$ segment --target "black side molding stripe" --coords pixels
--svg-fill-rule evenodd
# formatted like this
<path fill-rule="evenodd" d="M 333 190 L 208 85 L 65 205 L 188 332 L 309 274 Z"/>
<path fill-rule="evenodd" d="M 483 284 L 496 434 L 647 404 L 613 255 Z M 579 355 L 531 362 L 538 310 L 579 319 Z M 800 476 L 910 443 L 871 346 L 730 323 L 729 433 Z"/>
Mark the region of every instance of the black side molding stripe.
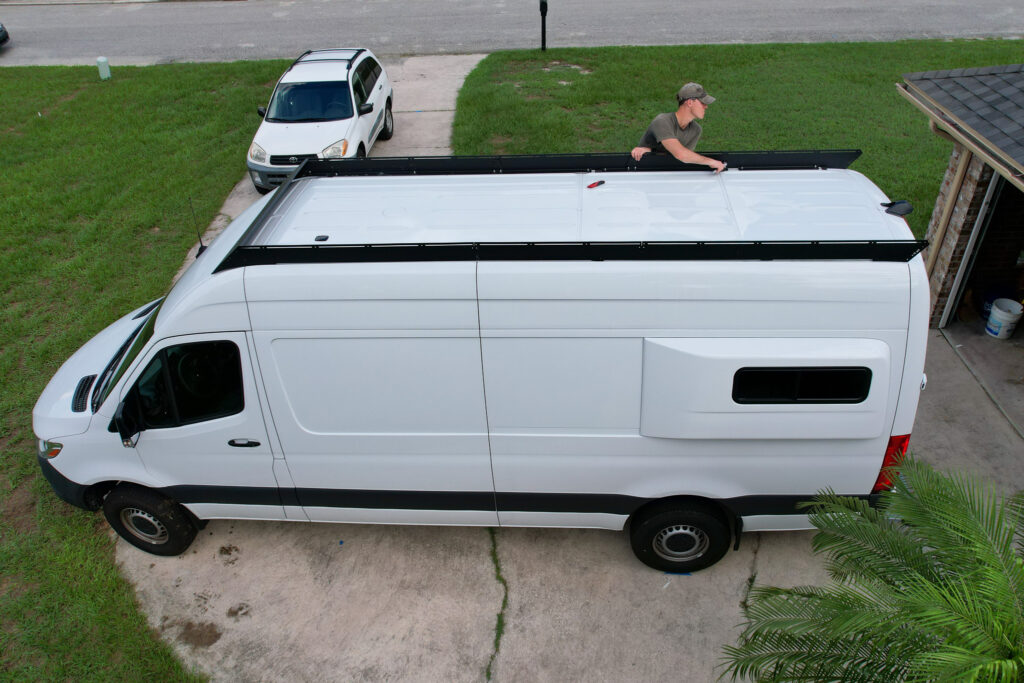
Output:
<path fill-rule="evenodd" d="M 159 489 L 179 503 L 200 503 L 298 506 L 371 509 L 494 511 L 496 500 L 498 510 L 506 512 L 597 513 L 628 516 L 654 499 L 615 494 L 566 493 L 474 492 L 369 490 L 337 489 L 280 489 L 268 487 L 242 487 L 186 485 Z M 755 495 L 716 500 L 734 516 L 807 514 L 798 505 L 813 499 L 813 494 L 801 495 Z M 846 494 L 875 503 L 878 496 L 859 494 Z"/>
<path fill-rule="evenodd" d="M 597 513 L 629 515 L 650 500 L 645 498 L 613 494 L 551 493 L 517 493 L 499 492 L 495 495 L 499 511 L 567 513 Z"/>
<path fill-rule="evenodd" d="M 297 498 L 303 506 L 312 507 L 362 508 L 371 509 L 463 510 L 493 511 L 495 507 L 493 492 L 449 492 L 325 489 L 296 489 Z"/>
<path fill-rule="evenodd" d="M 269 505 L 278 506 L 283 504 L 280 490 L 275 487 L 242 487 L 198 485 L 182 485 L 157 489 L 179 503 L 205 503 L 251 505 Z"/>

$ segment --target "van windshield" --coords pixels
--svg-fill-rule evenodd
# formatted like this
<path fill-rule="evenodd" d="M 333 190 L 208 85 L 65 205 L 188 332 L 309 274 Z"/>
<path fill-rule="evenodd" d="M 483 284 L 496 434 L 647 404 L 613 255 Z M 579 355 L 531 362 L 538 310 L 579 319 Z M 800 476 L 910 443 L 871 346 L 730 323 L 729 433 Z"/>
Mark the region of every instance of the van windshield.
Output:
<path fill-rule="evenodd" d="M 113 388 L 152 336 L 157 315 L 162 305 L 162 299 L 149 313 L 147 318 L 137 327 L 118 350 L 108 364 L 97 382 L 91 404 L 91 410 L 95 413 L 98 408 L 106 399 Z"/>
<path fill-rule="evenodd" d="M 287 123 L 329 121 L 347 119 L 353 116 L 352 102 L 348 82 L 344 81 L 322 81 L 302 83 L 283 83 L 278 86 L 271 99 L 265 119 L 266 121 Z"/>

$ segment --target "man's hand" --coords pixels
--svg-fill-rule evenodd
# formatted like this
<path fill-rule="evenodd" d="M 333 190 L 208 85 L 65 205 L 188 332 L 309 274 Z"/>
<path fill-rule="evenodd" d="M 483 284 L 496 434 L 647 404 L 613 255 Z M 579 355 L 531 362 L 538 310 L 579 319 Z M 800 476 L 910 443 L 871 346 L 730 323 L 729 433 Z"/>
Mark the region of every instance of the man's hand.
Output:
<path fill-rule="evenodd" d="M 717 174 L 725 170 L 727 164 L 718 160 L 708 158 L 707 165 L 712 169 L 715 174 Z"/>
<path fill-rule="evenodd" d="M 637 146 L 631 150 L 631 155 L 634 160 L 640 161 L 643 156 L 652 151 L 651 148 L 647 147 Z"/>

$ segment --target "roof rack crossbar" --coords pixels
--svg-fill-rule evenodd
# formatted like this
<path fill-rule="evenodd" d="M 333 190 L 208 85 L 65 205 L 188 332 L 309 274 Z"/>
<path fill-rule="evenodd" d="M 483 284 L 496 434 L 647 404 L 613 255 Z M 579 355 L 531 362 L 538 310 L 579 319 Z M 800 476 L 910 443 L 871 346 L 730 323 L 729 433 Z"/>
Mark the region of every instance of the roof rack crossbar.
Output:
<path fill-rule="evenodd" d="M 926 240 L 890 240 L 834 241 L 816 241 L 587 242 L 457 243 L 309 245 L 285 246 L 238 246 L 222 261 L 215 272 L 246 266 L 309 263 L 425 262 L 437 261 L 595 261 L 668 260 L 691 261 L 721 260 L 853 260 L 907 262 L 929 245 Z"/>

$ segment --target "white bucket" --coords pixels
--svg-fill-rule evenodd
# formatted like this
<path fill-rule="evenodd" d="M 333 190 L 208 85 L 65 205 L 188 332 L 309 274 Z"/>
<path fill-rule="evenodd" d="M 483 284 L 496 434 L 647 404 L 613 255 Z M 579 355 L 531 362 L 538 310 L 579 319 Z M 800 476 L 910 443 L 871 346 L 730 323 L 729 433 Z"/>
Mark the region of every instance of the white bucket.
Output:
<path fill-rule="evenodd" d="M 1007 298 L 1000 298 L 993 301 L 985 331 L 991 336 L 1001 339 L 1009 338 L 1013 334 L 1014 330 L 1024 311 L 1024 307 L 1021 303 Z"/>

